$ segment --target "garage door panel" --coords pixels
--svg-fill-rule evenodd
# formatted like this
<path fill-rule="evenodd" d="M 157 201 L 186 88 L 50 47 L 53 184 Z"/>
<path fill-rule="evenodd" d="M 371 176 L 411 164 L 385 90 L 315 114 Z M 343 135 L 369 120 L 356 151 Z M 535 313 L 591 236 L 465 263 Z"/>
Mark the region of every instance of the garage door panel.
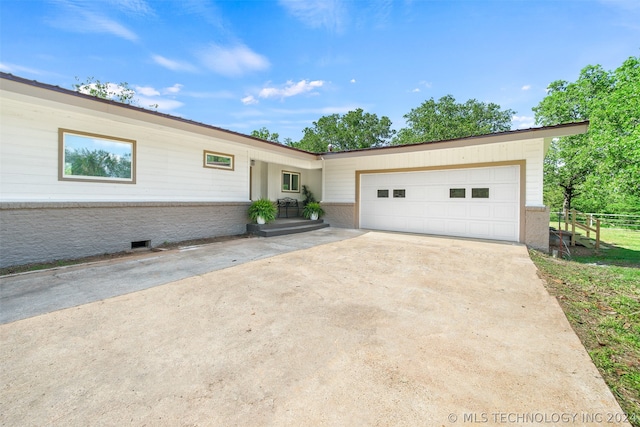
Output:
<path fill-rule="evenodd" d="M 511 236 L 517 233 L 517 229 L 515 225 L 511 223 L 506 223 L 496 222 L 493 226 L 493 233 L 496 239 L 501 240 L 511 240 Z"/>
<path fill-rule="evenodd" d="M 493 167 L 383 174 L 361 174 L 360 223 L 363 228 L 416 232 L 485 238 L 515 241 L 519 240 L 520 190 L 519 180 L 520 175 L 518 166 Z M 472 198 L 473 188 L 489 188 L 489 198 Z M 451 188 L 464 188 L 465 198 L 450 198 Z M 378 189 L 385 189 L 389 191 L 389 198 L 377 198 Z M 405 198 L 394 198 L 392 192 L 397 189 L 405 190 Z"/>
<path fill-rule="evenodd" d="M 513 184 L 495 184 L 490 187 L 490 197 L 492 201 L 502 201 L 512 203 L 518 192 L 516 188 L 514 188 Z"/>
<path fill-rule="evenodd" d="M 494 168 L 493 171 L 494 176 L 493 179 L 494 182 L 517 182 L 519 179 L 519 169 L 515 167 L 507 167 L 503 168 Z"/>
<path fill-rule="evenodd" d="M 468 225 L 467 221 L 457 220 L 447 220 L 445 228 L 447 234 L 458 236 L 463 236 L 467 234 L 467 225 Z"/>
<path fill-rule="evenodd" d="M 467 205 L 459 204 L 453 204 L 447 206 L 446 212 L 446 216 L 450 218 L 459 219 L 466 219 L 468 215 L 468 209 Z"/>
<path fill-rule="evenodd" d="M 469 228 L 468 232 L 478 237 L 483 237 L 488 238 L 491 236 L 492 226 L 489 222 L 484 221 L 480 222 L 476 221 L 470 221 L 468 224 Z"/>
<path fill-rule="evenodd" d="M 477 183 L 485 182 L 489 182 L 493 180 L 493 171 L 490 169 L 483 168 L 481 169 L 473 169 L 469 171 L 468 182 L 472 184 Z"/>
<path fill-rule="evenodd" d="M 473 209 L 472 216 L 478 218 L 485 219 L 483 220 L 488 220 L 492 217 L 494 210 L 492 205 L 484 203 L 485 204 L 479 204 L 475 205 L 472 209 Z"/>
<path fill-rule="evenodd" d="M 492 217 L 497 220 L 512 220 L 517 215 L 517 211 L 516 207 L 504 204 L 499 206 L 492 206 Z"/>

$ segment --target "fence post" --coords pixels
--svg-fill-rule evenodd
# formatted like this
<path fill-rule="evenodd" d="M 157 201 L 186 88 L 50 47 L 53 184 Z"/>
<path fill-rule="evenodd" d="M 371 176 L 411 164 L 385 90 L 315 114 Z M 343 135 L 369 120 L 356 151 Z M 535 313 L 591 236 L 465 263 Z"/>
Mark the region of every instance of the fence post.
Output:
<path fill-rule="evenodd" d="M 590 232 L 589 228 L 592 228 L 593 226 L 593 215 L 591 214 L 589 214 L 589 227 L 586 231 L 586 234 L 587 238 L 590 238 Z"/>
<path fill-rule="evenodd" d="M 568 231 L 569 212 L 568 208 L 565 207 L 564 210 L 564 215 L 565 231 Z"/>
<path fill-rule="evenodd" d="M 599 251 L 600 243 L 600 220 L 598 217 L 596 220 L 596 242 L 595 247 L 597 253 Z"/>
<path fill-rule="evenodd" d="M 572 218 L 571 219 L 572 226 L 571 235 L 571 246 L 574 247 L 575 245 L 575 231 L 576 215 L 576 211 L 577 210 L 573 209 L 571 211 Z"/>

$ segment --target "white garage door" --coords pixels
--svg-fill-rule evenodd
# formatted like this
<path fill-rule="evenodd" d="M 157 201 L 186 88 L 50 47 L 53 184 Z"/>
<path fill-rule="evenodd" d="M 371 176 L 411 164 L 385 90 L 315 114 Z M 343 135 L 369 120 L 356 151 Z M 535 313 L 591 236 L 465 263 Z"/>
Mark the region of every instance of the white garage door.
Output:
<path fill-rule="evenodd" d="M 520 179 L 519 166 L 492 167 L 398 173 L 386 173 L 362 174 L 360 182 L 360 228 L 421 233 L 514 241 L 519 241 L 520 193 Z"/>

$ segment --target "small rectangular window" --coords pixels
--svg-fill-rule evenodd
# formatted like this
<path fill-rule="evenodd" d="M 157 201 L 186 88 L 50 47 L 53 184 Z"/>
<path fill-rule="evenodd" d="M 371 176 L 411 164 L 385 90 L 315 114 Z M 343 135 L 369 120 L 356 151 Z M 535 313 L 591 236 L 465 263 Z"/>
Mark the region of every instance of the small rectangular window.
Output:
<path fill-rule="evenodd" d="M 393 192 L 393 197 L 396 198 L 405 198 L 405 190 L 403 189 L 394 189 Z"/>
<path fill-rule="evenodd" d="M 300 193 L 300 173 L 286 171 L 282 171 L 282 192 L 293 192 Z"/>
<path fill-rule="evenodd" d="M 450 191 L 450 198 L 465 198 L 466 196 L 466 189 L 464 188 L 451 188 Z"/>
<path fill-rule="evenodd" d="M 234 156 L 232 155 L 226 154 L 207 151 L 205 149 L 204 154 L 204 167 L 209 168 L 213 168 L 230 170 L 234 170 Z"/>
<path fill-rule="evenodd" d="M 489 188 L 472 188 L 472 198 L 489 198 Z"/>
<path fill-rule="evenodd" d="M 377 197 L 380 198 L 388 198 L 389 196 L 389 190 L 377 190 Z"/>

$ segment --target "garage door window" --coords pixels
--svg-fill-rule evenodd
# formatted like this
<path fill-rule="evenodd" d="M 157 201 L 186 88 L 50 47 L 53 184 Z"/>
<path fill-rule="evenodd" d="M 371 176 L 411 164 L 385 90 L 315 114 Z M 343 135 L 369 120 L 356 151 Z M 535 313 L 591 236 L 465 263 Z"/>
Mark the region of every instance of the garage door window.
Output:
<path fill-rule="evenodd" d="M 389 196 L 389 190 L 377 190 L 377 197 L 380 198 L 388 198 Z"/>
<path fill-rule="evenodd" d="M 466 189 L 464 188 L 451 188 L 450 191 L 450 198 L 465 198 L 466 196 Z"/>
<path fill-rule="evenodd" d="M 396 198 L 405 198 L 405 190 L 403 189 L 394 189 L 393 192 L 393 197 Z"/>
<path fill-rule="evenodd" d="M 472 198 L 489 198 L 489 188 L 472 188 Z"/>

